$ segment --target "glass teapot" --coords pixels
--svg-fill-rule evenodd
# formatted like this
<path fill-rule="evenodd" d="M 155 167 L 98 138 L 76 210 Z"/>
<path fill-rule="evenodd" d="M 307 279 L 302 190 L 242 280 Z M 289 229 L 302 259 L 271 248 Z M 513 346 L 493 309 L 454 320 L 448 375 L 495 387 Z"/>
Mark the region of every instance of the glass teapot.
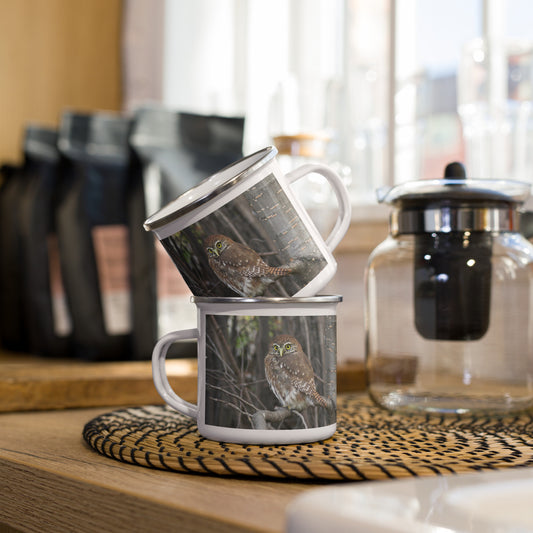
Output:
<path fill-rule="evenodd" d="M 446 169 L 444 179 L 414 181 L 378 191 L 378 201 L 391 205 L 390 234 L 370 255 L 365 274 L 366 369 L 370 396 L 378 404 L 390 410 L 463 413 L 478 411 L 502 413 L 528 408 L 533 404 L 533 245 L 519 233 L 519 210 L 529 196 L 530 184 L 514 181 L 491 179 L 467 179 L 461 163 L 451 163 Z"/>

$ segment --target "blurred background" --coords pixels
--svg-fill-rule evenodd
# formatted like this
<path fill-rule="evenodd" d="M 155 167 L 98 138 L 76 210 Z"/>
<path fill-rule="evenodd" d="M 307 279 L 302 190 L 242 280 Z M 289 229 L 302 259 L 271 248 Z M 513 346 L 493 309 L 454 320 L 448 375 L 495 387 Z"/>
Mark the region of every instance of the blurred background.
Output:
<path fill-rule="evenodd" d="M 135 358 L 146 358 L 156 335 L 176 328 L 176 315 L 183 328 L 194 322 L 186 287 L 172 282 L 172 264 L 165 271 L 163 255 L 156 249 L 150 262 L 139 267 L 153 241 L 132 242 L 131 227 L 140 230 L 143 218 L 189 185 L 230 162 L 269 144 L 275 144 L 287 169 L 311 158 L 329 164 L 343 176 L 355 205 L 353 226 L 339 252 L 339 274 L 331 289 L 346 295 L 348 311 L 343 311 L 340 328 L 349 330 L 362 345 L 362 273 L 367 254 L 386 232 L 386 210 L 376 204 L 375 189 L 408 180 L 440 177 L 446 162 L 463 160 L 471 177 L 500 177 L 533 181 L 533 42 L 531 35 L 533 4 L 527 0 L 167 0 L 1 0 L 0 5 L 0 117 L 0 162 L 3 166 L 0 211 L 3 225 L 0 298 L 0 341 L 4 348 L 58 354 L 55 336 L 75 336 L 74 346 L 95 345 L 78 356 L 90 359 L 128 358 L 141 341 L 130 336 L 144 327 L 145 319 L 131 316 L 135 297 L 154 322 Z M 23 291 L 34 296 L 40 289 L 54 305 L 48 330 L 34 333 L 40 347 L 33 349 L 23 329 L 12 344 L 9 337 L 22 319 L 35 322 L 25 310 L 14 313 Z M 102 325 L 95 331 L 85 331 L 88 318 L 80 310 L 103 285 L 102 258 L 129 266 L 117 277 L 109 299 L 97 296 L 92 306 Z M 316 223 L 327 230 L 332 199 L 319 182 L 299 192 L 309 209 L 323 215 Z M 23 173 L 27 180 L 24 204 L 16 204 L 15 177 Z M 353 339 L 341 340 L 343 358 L 362 357 L 362 347 L 354 354 Z M 157 280 L 139 297 L 139 281 L 148 273 Z M 47 272 L 42 280 L 27 266 L 35 263 Z M 129 313 L 127 319 L 108 319 L 118 310 Z M 82 295 L 79 288 L 93 275 L 92 284 Z M 86 251 L 78 257 L 68 256 L 73 247 Z M 126 344 L 115 344 L 115 335 L 126 336 Z M 117 258 L 108 254 L 121 248 L 127 250 Z M 46 230 L 39 238 L 34 229 L 39 226 Z M 94 262 L 91 276 L 83 269 Z M 44 256 L 36 260 L 39 242 Z M 13 243 L 27 242 L 22 251 Z M 174 294 L 163 305 L 163 294 Z M 64 353 L 76 353 L 70 344 Z M 93 231 L 103 225 L 110 231 Z M 47 204 L 46 214 L 37 210 Z"/>
<path fill-rule="evenodd" d="M 347 165 L 351 171 L 355 201 L 373 201 L 376 185 L 440 175 L 443 163 L 454 157 L 470 161 L 471 175 L 510 173 L 501 161 L 492 161 L 486 147 L 493 132 L 500 151 L 507 151 L 510 135 L 518 136 L 524 153 L 528 151 L 533 71 L 530 27 L 533 20 L 533 5 L 526 0 L 374 0 L 194 0 L 3 0 L 0 6 L 0 28 L 2 32 L 0 102 L 3 124 L 0 134 L 0 160 L 19 160 L 24 126 L 29 122 L 57 125 L 63 109 L 131 111 L 148 101 L 160 102 L 180 111 L 246 117 L 244 153 L 273 142 L 275 135 L 314 134 L 329 138 L 328 157 Z M 531 179 L 531 164 L 527 160 L 510 171 L 513 177 Z"/>

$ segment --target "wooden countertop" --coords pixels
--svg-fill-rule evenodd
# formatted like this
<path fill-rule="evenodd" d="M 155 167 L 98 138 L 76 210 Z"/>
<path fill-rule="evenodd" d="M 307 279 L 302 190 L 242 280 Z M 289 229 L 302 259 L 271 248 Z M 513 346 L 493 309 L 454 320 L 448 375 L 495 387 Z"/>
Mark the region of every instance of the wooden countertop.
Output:
<path fill-rule="evenodd" d="M 0 415 L 0 530 L 6 525 L 18 529 L 45 532 L 73 530 L 79 533 L 102 531 L 109 532 L 198 531 L 221 532 L 283 532 L 285 507 L 296 495 L 317 485 L 306 483 L 236 479 L 160 471 L 123 463 L 100 455 L 82 440 L 82 431 L 84 424 L 110 408 L 85 409 L 6 413 Z"/>
<path fill-rule="evenodd" d="M 78 533 L 101 531 L 150 532 L 154 531 L 283 532 L 285 507 L 296 495 L 319 485 L 306 482 L 269 481 L 253 479 L 234 479 L 160 471 L 123 463 L 100 455 L 86 444 L 82 437 L 83 425 L 98 415 L 121 406 L 162 403 L 152 382 L 150 362 L 112 363 L 85 363 L 69 361 L 44 361 L 37 358 L 12 357 L 0 353 L 0 531 L 4 533 L 20 530 L 46 532 L 73 530 Z M 188 401 L 196 401 L 196 361 L 188 359 L 170 361 L 167 370 L 170 382 Z M 338 371 L 339 393 L 364 389 L 363 363 L 342 364 Z"/>

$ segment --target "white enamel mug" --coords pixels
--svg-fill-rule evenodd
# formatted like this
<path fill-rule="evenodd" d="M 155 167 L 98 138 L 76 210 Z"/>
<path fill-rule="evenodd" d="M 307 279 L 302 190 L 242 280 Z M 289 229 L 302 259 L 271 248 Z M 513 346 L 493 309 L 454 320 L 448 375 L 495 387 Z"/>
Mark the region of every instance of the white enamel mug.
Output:
<path fill-rule="evenodd" d="M 160 339 L 153 349 L 152 366 L 154 383 L 163 400 L 172 408 L 196 420 L 200 434 L 209 439 L 228 442 L 252 444 L 281 444 L 311 442 L 325 439 L 333 435 L 336 429 L 336 306 L 343 299 L 339 296 L 316 296 L 305 298 L 224 298 L 192 297 L 198 308 L 198 328 L 169 333 Z M 165 369 L 165 360 L 170 346 L 175 342 L 196 339 L 198 347 L 198 388 L 197 405 L 185 401 L 170 386 Z"/>
<path fill-rule="evenodd" d="M 337 265 L 332 253 L 348 229 L 351 213 L 349 194 L 341 178 L 327 166 L 320 164 L 303 165 L 286 175 L 282 172 L 276 158 L 277 150 L 273 147 L 267 147 L 221 170 L 174 200 L 145 221 L 144 228 L 154 232 L 174 262 L 191 291 L 195 296 L 242 297 L 272 296 L 279 297 L 315 295 L 330 281 L 336 271 Z M 336 194 L 338 209 L 336 222 L 328 237 L 324 240 L 305 209 L 292 190 L 290 184 L 311 173 L 317 173 L 324 176 Z"/>

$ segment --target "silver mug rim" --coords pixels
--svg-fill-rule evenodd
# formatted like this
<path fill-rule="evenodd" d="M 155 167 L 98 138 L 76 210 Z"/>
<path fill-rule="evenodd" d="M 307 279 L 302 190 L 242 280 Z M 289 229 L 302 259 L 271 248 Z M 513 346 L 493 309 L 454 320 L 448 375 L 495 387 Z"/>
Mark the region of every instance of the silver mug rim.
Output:
<path fill-rule="evenodd" d="M 199 207 L 238 184 L 260 168 L 265 165 L 277 155 L 277 149 L 273 146 L 267 146 L 230 164 L 207 177 L 199 183 L 161 208 L 155 213 L 145 220 L 143 226 L 146 231 L 152 231 L 163 227 Z M 249 159 L 256 158 L 260 156 L 258 160 L 253 164 L 247 167 L 237 174 L 230 177 L 226 180 L 210 190 L 203 195 L 193 200 L 179 209 L 171 211 L 166 215 L 160 215 L 160 213 L 169 209 L 172 203 L 187 194 L 193 191 L 208 180 L 227 171 L 233 167 L 242 163 Z"/>
<path fill-rule="evenodd" d="M 231 304 L 274 304 L 289 305 L 305 303 L 330 303 L 341 302 L 343 299 L 342 295 L 314 295 L 316 296 L 302 297 L 219 297 L 215 296 L 211 297 L 207 296 L 191 296 L 191 302 L 195 303 L 208 304 L 216 303 Z"/>

